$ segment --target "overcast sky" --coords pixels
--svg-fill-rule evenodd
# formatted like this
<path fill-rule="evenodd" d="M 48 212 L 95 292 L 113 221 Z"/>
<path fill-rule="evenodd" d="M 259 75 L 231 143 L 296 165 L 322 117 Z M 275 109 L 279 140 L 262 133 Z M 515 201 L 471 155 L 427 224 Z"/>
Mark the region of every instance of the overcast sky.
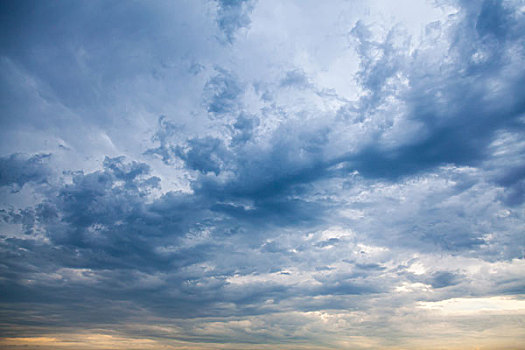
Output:
<path fill-rule="evenodd" d="M 0 2 L 0 347 L 9 349 L 285 349 L 525 349 L 525 0 L 424 0 L 278 1 L 269 0 L 115 1 L 17 1 Z"/>

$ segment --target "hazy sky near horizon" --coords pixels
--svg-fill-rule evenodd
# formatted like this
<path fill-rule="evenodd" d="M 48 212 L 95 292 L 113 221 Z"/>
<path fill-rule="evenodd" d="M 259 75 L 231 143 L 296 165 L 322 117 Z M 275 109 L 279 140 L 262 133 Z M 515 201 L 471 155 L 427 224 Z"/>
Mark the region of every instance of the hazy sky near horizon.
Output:
<path fill-rule="evenodd" d="M 109 1 L 0 1 L 0 348 L 52 349 L 525 349 L 525 0 L 429 0 L 275 1 L 271 0 Z"/>

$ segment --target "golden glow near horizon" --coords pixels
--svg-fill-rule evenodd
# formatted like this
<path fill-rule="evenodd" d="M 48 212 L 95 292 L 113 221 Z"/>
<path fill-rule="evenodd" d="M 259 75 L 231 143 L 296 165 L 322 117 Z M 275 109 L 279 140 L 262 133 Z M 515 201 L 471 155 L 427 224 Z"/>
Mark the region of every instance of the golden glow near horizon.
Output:
<path fill-rule="evenodd" d="M 375 335 L 366 330 L 366 324 L 383 317 L 379 309 L 371 313 L 331 310 L 308 312 L 286 312 L 246 317 L 242 319 L 198 319 L 192 328 L 193 336 L 200 334 L 209 338 L 210 342 L 177 340 L 193 337 L 185 333 L 178 327 L 171 327 L 165 323 L 161 326 L 149 324 L 136 324 L 124 325 L 124 330 L 110 334 L 105 331 L 60 333 L 31 337 L 12 337 L 0 338 L 0 348 L 5 349 L 137 349 L 274 349 L 277 345 L 279 349 L 456 349 L 524 349 L 520 342 L 525 340 L 523 325 L 525 318 L 525 301 L 522 294 L 514 296 L 498 296 L 478 298 L 454 298 L 432 302 L 417 302 L 414 309 L 402 308 L 395 310 L 389 321 L 398 325 L 381 330 Z M 310 341 L 295 342 L 291 339 L 273 345 L 253 342 L 244 342 L 240 337 L 237 342 L 234 334 L 241 334 L 264 337 L 267 333 L 279 338 L 281 330 L 279 324 L 285 325 L 287 320 L 294 322 L 302 322 L 305 326 L 300 330 L 295 332 L 295 336 L 302 336 Z M 154 332 L 161 336 L 143 337 L 132 335 L 140 330 Z M 215 341 L 222 338 L 227 341 Z M 399 339 L 399 334 L 406 335 Z M 278 325 L 271 330 L 273 324 Z M 389 332 L 393 336 L 389 340 Z"/>

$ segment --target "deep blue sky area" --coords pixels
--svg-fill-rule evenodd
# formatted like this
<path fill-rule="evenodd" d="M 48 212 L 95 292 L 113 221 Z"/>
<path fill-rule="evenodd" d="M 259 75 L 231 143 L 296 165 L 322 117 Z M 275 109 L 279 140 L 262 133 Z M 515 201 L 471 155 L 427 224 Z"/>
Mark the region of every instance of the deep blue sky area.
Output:
<path fill-rule="evenodd" d="M 0 1 L 0 347 L 4 349 L 480 349 L 525 349 L 525 41 L 525 0 L 364 0 L 298 1 L 255 0 L 135 1 Z"/>

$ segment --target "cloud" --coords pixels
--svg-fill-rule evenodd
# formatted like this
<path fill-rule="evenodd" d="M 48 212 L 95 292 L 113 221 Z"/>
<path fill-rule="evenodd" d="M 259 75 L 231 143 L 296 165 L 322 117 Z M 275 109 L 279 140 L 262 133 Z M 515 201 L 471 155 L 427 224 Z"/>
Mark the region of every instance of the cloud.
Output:
<path fill-rule="evenodd" d="M 24 344 L 26 337 L 53 337 L 105 329 L 121 341 L 137 336 L 168 346 L 255 348 L 425 348 L 449 343 L 459 348 L 478 339 L 501 347 L 509 343 L 495 336 L 503 329 L 511 329 L 511 339 L 521 339 L 515 325 L 523 313 L 505 307 L 495 310 L 498 326 L 479 313 L 449 315 L 444 329 L 441 316 L 452 300 L 517 300 L 523 292 L 523 100 L 522 12 L 517 2 L 445 2 L 410 7 L 400 15 L 380 1 L 367 4 L 335 2 L 331 4 L 204 1 L 181 3 L 130 4 L 94 2 L 75 8 L 66 5 L 5 5 L 0 68 L 6 111 L 0 162 L 0 281 L 4 335 Z M 413 329 L 424 329 L 430 340 L 425 340 Z"/>
<path fill-rule="evenodd" d="M 249 15 L 254 6 L 254 1 L 250 0 L 233 1 L 231 0 L 218 0 L 217 3 L 218 7 L 217 12 L 217 23 L 220 29 L 223 33 L 227 42 L 231 44 L 233 42 L 235 34 L 239 29 L 249 26 L 251 21 Z"/>
<path fill-rule="evenodd" d="M 30 157 L 23 154 L 13 154 L 8 157 L 4 157 L 0 158 L 0 186 L 10 186 L 13 191 L 19 191 L 27 182 L 38 183 L 44 183 L 51 172 L 46 163 L 50 156 L 50 154 L 38 154 Z"/>
<path fill-rule="evenodd" d="M 236 102 L 239 96 L 242 92 L 242 88 L 240 84 L 233 74 L 219 67 L 215 68 L 217 75 L 213 76 L 206 84 L 204 90 L 206 97 L 204 98 L 208 101 L 207 108 L 208 112 L 218 115 L 230 113 L 237 109 Z"/>
<path fill-rule="evenodd" d="M 430 284 L 431 284 L 433 288 L 442 288 L 457 284 L 458 282 L 458 276 L 452 273 L 447 271 L 442 271 L 444 272 L 437 272 L 432 275 L 432 278 Z"/>
<path fill-rule="evenodd" d="M 352 167 L 365 176 L 388 178 L 394 178 L 445 164 L 476 165 L 488 158 L 487 149 L 498 130 L 522 129 L 523 99 L 518 84 L 524 73 L 516 61 L 523 61 L 523 56 L 515 51 L 519 38 L 509 34 L 522 31 L 521 25 L 512 19 L 513 8 L 504 8 L 500 2 L 485 1 L 480 9 L 474 6 L 464 8 L 459 14 L 464 20 L 449 25 L 449 34 L 453 40 L 449 49 L 452 60 L 440 60 L 436 67 L 436 50 L 432 48 L 418 48 L 411 57 L 403 57 L 404 47 L 395 47 L 392 42 L 396 29 L 391 31 L 384 42 L 371 42 L 367 37 L 367 30 L 362 23 L 358 23 L 351 32 L 359 38 L 362 66 L 360 74 L 363 86 L 370 91 L 370 95 L 361 100 L 364 113 L 370 113 L 378 102 L 371 102 L 397 97 L 398 93 L 386 90 L 385 81 L 395 75 L 408 79 L 409 87 L 404 89 L 402 97 L 407 113 L 405 117 L 409 124 L 414 124 L 418 134 L 411 138 L 386 142 L 386 136 L 396 129 L 396 124 L 380 136 L 375 143 L 366 147 L 358 154 L 349 156 Z M 508 73 L 516 78 L 507 79 Z M 379 51 L 378 60 L 374 50 Z M 497 80 L 498 84 L 496 90 L 494 84 Z"/>
<path fill-rule="evenodd" d="M 307 86 L 309 85 L 307 77 L 306 78 L 305 73 L 299 70 L 294 70 L 292 71 L 288 71 L 283 79 L 281 80 L 280 85 L 284 87 L 288 87 L 293 86 L 302 87 Z"/>

